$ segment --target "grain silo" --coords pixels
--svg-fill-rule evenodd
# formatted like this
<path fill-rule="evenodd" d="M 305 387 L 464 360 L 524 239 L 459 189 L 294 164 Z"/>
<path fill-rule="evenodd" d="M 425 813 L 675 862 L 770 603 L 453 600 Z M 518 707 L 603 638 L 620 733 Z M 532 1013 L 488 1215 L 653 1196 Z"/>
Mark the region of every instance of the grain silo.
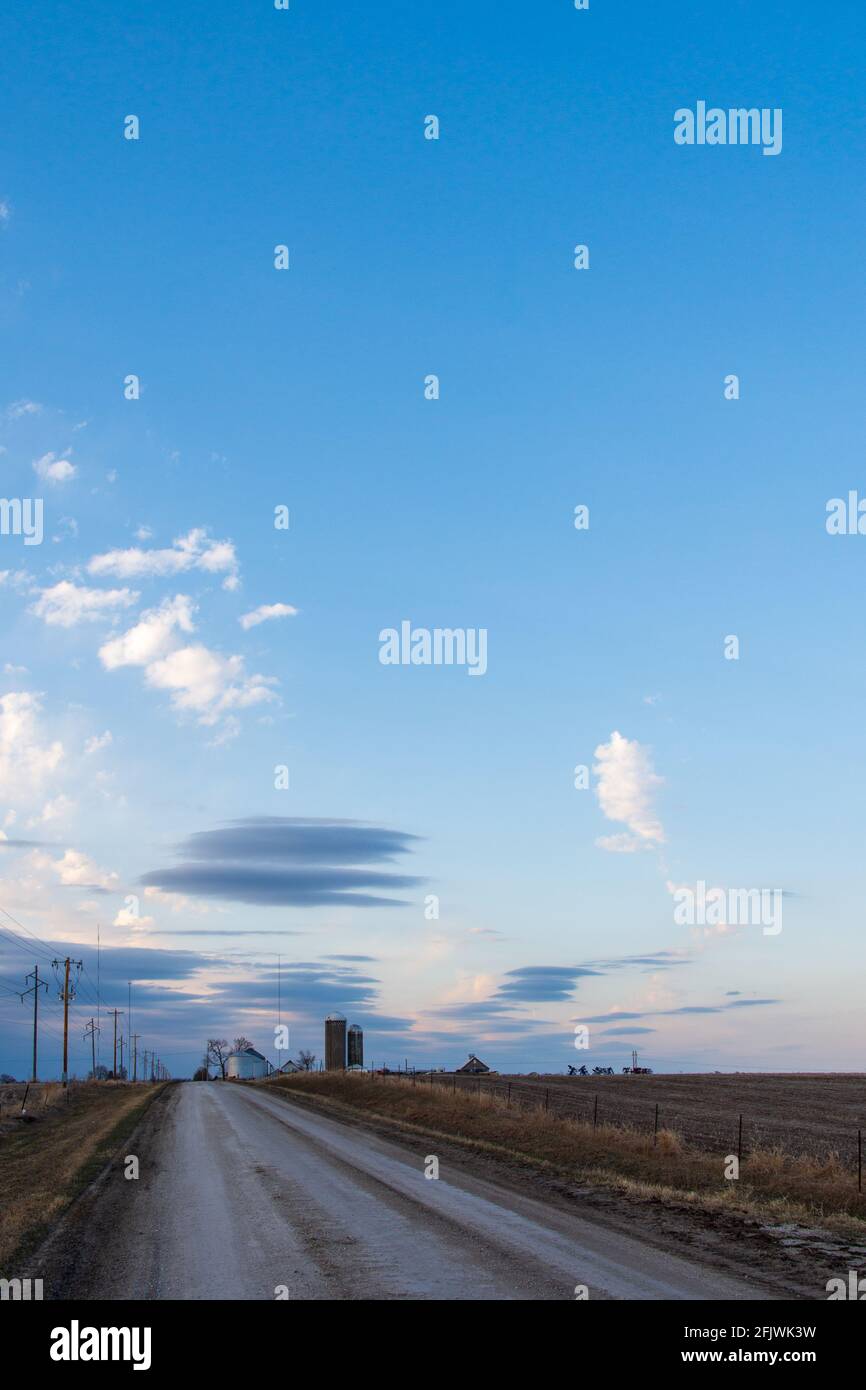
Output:
<path fill-rule="evenodd" d="M 348 1067 L 363 1067 L 363 1030 L 359 1025 L 353 1024 L 348 1028 Z"/>
<path fill-rule="evenodd" d="M 346 1035 L 347 1029 L 345 1016 L 338 1013 L 332 1013 L 327 1016 L 325 1022 L 325 1071 L 344 1071 L 346 1067 Z"/>

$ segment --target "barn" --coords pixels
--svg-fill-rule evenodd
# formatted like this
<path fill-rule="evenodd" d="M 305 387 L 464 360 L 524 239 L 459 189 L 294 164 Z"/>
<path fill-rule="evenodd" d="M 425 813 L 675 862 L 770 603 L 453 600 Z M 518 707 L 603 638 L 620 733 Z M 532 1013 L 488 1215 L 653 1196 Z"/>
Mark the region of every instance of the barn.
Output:
<path fill-rule="evenodd" d="M 474 1054 L 470 1054 L 467 1062 L 457 1069 L 457 1074 L 481 1075 L 490 1073 L 490 1068 L 479 1059 Z"/>
<path fill-rule="evenodd" d="M 269 1069 L 269 1064 L 266 1058 L 251 1046 L 239 1051 L 234 1051 L 229 1054 L 226 1064 L 226 1076 L 230 1079 L 256 1079 L 267 1076 Z"/>

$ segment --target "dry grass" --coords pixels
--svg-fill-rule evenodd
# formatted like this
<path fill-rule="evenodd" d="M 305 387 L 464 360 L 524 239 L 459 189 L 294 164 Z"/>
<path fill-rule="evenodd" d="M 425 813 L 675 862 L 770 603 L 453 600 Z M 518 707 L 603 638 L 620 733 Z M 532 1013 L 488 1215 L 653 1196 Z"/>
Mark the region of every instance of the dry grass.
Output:
<path fill-rule="evenodd" d="M 64 1089 L 60 1083 L 32 1083 L 28 1089 L 25 1083 L 6 1084 L 0 1090 L 0 1125 L 10 1122 L 17 1122 L 21 1114 L 22 1104 L 26 1094 L 26 1114 L 41 1116 L 65 1099 Z"/>
<path fill-rule="evenodd" d="M 28 1096 L 27 1113 L 35 1117 L 33 1122 L 6 1125 L 0 1139 L 0 1273 L 9 1271 L 8 1261 L 23 1258 L 83 1187 L 96 1175 L 118 1144 L 133 1127 L 161 1087 L 108 1082 L 73 1086 L 67 1100 L 62 1086 L 45 1085 L 32 1106 L 34 1091 Z M 21 1101 L 18 1097 L 15 1114 L 20 1113 Z"/>
<path fill-rule="evenodd" d="M 640 1197 L 681 1201 L 706 1209 L 736 1210 L 772 1223 L 795 1222 L 844 1228 L 866 1240 L 866 1194 L 858 1194 L 856 1174 L 833 1154 L 822 1157 L 794 1157 L 780 1149 L 756 1150 L 743 1159 L 738 1182 L 724 1178 L 728 1148 L 713 1155 L 687 1145 L 676 1131 L 663 1129 L 656 1136 L 641 1130 L 576 1121 L 538 1107 L 534 1109 L 508 1108 L 502 1095 L 423 1086 L 402 1080 L 381 1080 L 342 1074 L 302 1074 L 260 1084 L 286 1090 L 329 1105 L 348 1106 L 372 1119 L 378 1115 L 409 1131 L 432 1135 L 570 1179 L 604 1185 Z"/>

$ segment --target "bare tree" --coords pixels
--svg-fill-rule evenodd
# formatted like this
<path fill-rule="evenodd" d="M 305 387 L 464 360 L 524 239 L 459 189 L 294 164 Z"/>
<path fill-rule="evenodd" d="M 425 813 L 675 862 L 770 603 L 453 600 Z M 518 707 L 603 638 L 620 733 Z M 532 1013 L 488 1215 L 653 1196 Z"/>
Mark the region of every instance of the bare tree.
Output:
<path fill-rule="evenodd" d="M 209 1039 L 207 1043 L 206 1055 L 209 1063 L 220 1070 L 221 1079 L 225 1079 L 229 1044 L 227 1039 Z"/>
<path fill-rule="evenodd" d="M 298 1065 L 301 1070 L 305 1071 L 309 1071 L 313 1070 L 316 1059 L 315 1054 L 307 1050 L 300 1050 L 298 1057 Z"/>
<path fill-rule="evenodd" d="M 253 1043 L 248 1039 L 242 1035 L 234 1039 L 233 1050 L 237 1052 L 241 1052 L 247 1049 L 253 1048 Z"/>

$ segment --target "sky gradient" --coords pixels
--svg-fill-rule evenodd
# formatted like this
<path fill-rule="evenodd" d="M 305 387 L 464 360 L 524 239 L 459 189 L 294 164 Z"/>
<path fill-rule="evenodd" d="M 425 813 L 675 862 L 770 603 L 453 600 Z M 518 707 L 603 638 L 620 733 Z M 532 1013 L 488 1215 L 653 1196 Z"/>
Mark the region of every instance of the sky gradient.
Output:
<path fill-rule="evenodd" d="M 133 979 L 135 1028 L 177 1076 L 191 1073 L 209 1036 L 248 1035 L 272 1060 L 278 994 L 291 1049 L 323 1050 L 321 1019 L 335 1008 L 365 1027 L 367 1060 L 451 1066 L 473 1051 L 501 1071 L 625 1063 L 634 1045 L 654 1070 L 860 1070 L 864 657 L 863 536 L 827 534 L 828 500 L 864 491 L 862 273 L 865 16 L 861 6 L 628 4 L 333 5 L 196 3 L 125 9 L 100 1 L 54 4 L 4 20 L 5 79 L 0 96 L 0 497 L 44 499 L 43 544 L 0 534 L 0 1069 L 22 1077 L 29 1067 L 29 1012 L 14 995 L 37 960 L 49 978 L 42 1074 L 58 1074 L 60 1008 L 49 962 L 56 952 L 86 961 L 73 1013 L 73 1067 L 87 1069 L 86 1021 L 118 1007 Z M 783 110 L 782 152 L 675 144 L 674 112 L 698 103 Z M 402 624 L 486 631 L 488 668 L 381 664 L 380 633 Z M 675 891 L 695 884 L 782 892 L 783 927 L 675 921 Z M 575 1025 L 589 1027 L 590 1051 L 575 1050 Z M 589 269 L 574 269 L 575 245 L 589 246 Z M 139 116 L 139 139 L 123 138 L 127 115 Z"/>

